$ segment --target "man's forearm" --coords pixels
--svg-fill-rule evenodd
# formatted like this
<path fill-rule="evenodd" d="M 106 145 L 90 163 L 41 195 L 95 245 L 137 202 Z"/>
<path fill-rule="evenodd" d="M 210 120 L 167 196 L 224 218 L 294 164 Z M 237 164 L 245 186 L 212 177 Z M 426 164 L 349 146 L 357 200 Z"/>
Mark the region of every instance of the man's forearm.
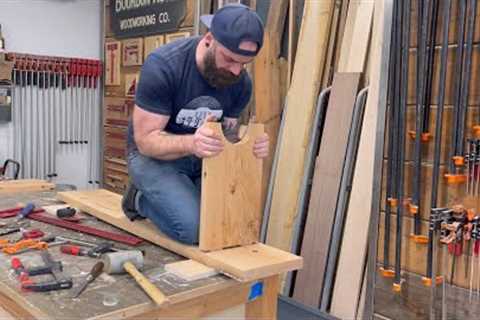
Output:
<path fill-rule="evenodd" d="M 153 131 L 142 139 L 142 141 L 137 141 L 137 145 L 141 154 L 145 154 L 144 155 L 162 160 L 172 160 L 187 156 L 192 154 L 192 143 L 193 135 L 178 135 L 172 134 L 162 131 Z"/>

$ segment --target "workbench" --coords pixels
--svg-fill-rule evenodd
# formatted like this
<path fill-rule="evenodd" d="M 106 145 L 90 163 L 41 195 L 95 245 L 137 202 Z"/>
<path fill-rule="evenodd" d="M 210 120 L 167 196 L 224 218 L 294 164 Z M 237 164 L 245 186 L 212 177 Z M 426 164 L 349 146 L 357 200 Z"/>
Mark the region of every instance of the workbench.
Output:
<path fill-rule="evenodd" d="M 129 275 L 117 275 L 113 276 L 103 273 L 76 299 L 70 299 L 71 289 L 46 293 L 22 292 L 15 274 L 10 266 L 11 257 L 0 253 L 0 306 L 16 319 L 119 319 L 132 318 L 151 319 L 181 317 L 191 319 L 213 315 L 217 317 L 254 318 L 271 319 L 276 318 L 278 283 L 279 276 L 275 275 L 268 278 L 242 283 L 220 274 L 193 281 L 186 281 L 164 270 L 164 264 L 184 260 L 183 257 L 144 241 L 140 246 L 134 248 L 145 251 L 145 264 L 143 272 L 171 301 L 167 307 L 158 307 L 152 301 Z M 58 246 L 48 249 L 55 260 L 62 260 L 64 273 L 71 276 L 76 287 L 97 260 L 89 257 L 73 256 L 61 253 Z M 32 201 L 37 207 L 58 204 L 55 191 L 49 191 L 9 194 L 4 194 L 0 199 L 0 210 L 15 207 Z M 105 240 L 58 227 L 31 220 L 31 228 L 38 228 L 48 234 L 69 237 L 99 243 Z M 126 233 L 92 217 L 88 216 L 82 224 L 120 233 Z M 41 263 L 39 252 L 31 251 L 17 256 L 30 267 Z M 258 282 L 263 283 L 263 293 L 257 296 L 252 289 Z M 47 275 L 35 277 L 35 280 L 47 280 Z M 133 249 L 125 244 L 118 244 L 120 248 Z M 13 234 L 5 237 L 19 237 Z"/>

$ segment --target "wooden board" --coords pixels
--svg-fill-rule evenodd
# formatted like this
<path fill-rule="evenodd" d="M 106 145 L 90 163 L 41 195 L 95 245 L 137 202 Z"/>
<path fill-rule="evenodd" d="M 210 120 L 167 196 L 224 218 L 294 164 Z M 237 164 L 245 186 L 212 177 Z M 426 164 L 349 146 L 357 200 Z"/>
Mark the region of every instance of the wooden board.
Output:
<path fill-rule="evenodd" d="M 263 164 L 262 160 L 255 157 L 253 150 L 254 140 L 265 132 L 262 124 L 250 124 L 246 133 L 239 142 L 233 144 L 228 141 L 223 134 L 221 124 L 216 122 L 211 122 L 206 125 L 215 132 L 217 136 L 222 138 L 224 145 L 224 150 L 217 156 L 203 159 L 202 170 L 201 203 L 199 241 L 199 249 L 206 251 L 211 251 L 231 247 L 256 243 L 259 239 L 259 234 L 262 210 L 261 205 L 262 172 Z"/>
<path fill-rule="evenodd" d="M 301 254 L 305 261 L 304 268 L 297 273 L 293 297 L 304 304 L 316 308 L 320 300 L 323 286 L 323 281 L 327 260 L 332 228 L 334 222 L 338 196 L 347 149 L 355 102 L 360 82 L 361 73 L 337 73 L 334 77 L 325 119 L 322 140 L 316 162 L 302 245 Z"/>
<path fill-rule="evenodd" d="M 303 178 L 305 158 L 307 150 L 316 102 L 320 87 L 320 80 L 322 75 L 329 31 L 331 13 L 334 5 L 333 1 L 306 1 L 296 56 L 291 85 L 287 97 L 288 107 L 284 114 L 285 122 L 283 133 L 280 139 L 278 162 L 274 181 L 271 207 L 267 235 L 267 243 L 283 250 L 291 251 L 292 231 L 297 211 L 300 186 Z"/>
<path fill-rule="evenodd" d="M 192 260 L 186 260 L 182 261 L 171 263 L 165 265 L 165 270 L 187 281 L 192 281 L 200 279 L 218 274 L 214 269 L 206 266 L 196 261 Z"/>
<path fill-rule="evenodd" d="M 373 189 L 378 187 L 380 189 L 385 119 L 386 99 L 386 86 L 388 78 L 388 61 L 390 45 L 390 34 L 392 19 L 392 0 L 376 0 L 372 42 L 370 53 L 371 66 L 369 91 L 360 138 L 357 159 L 353 179 L 349 205 L 346 218 L 343 237 L 332 298 L 331 313 L 338 318 L 354 319 L 356 315 L 363 277 L 368 238 L 368 231 L 372 210 L 376 205 L 373 201 L 373 196 L 377 196 Z"/>
<path fill-rule="evenodd" d="M 44 180 L 30 179 L 24 179 L 20 180 L 10 180 L 0 181 L 0 194 L 13 193 L 31 191 L 53 190 L 55 188 L 55 184 L 48 182 Z"/>
<path fill-rule="evenodd" d="M 340 51 L 340 56 L 338 66 L 338 72 L 363 72 L 365 67 L 365 62 L 368 49 L 373 12 L 374 2 L 373 0 L 365 0 L 363 1 L 350 1 L 349 5 L 346 23 Z"/>
<path fill-rule="evenodd" d="M 255 114 L 257 122 L 264 123 L 281 114 L 283 106 L 281 87 L 280 66 L 280 55 L 281 45 L 280 45 L 288 4 L 288 0 L 271 1 L 267 21 L 265 28 L 264 44 L 254 62 L 255 107 L 256 106 Z"/>
<path fill-rule="evenodd" d="M 165 40 L 164 36 L 162 35 L 156 35 L 154 36 L 145 37 L 144 40 L 144 60 L 146 59 L 149 54 L 157 48 L 164 44 Z"/>
<path fill-rule="evenodd" d="M 304 260 L 297 256 L 260 243 L 251 245 L 205 253 L 196 246 L 188 246 L 175 241 L 162 234 L 152 223 L 146 220 L 131 222 L 124 214 L 121 208 L 121 196 L 103 189 L 92 191 L 83 191 L 61 192 L 57 195 L 59 199 L 115 226 L 136 235 L 185 257 L 195 260 L 243 282 L 261 278 L 301 268 Z"/>
<path fill-rule="evenodd" d="M 105 44 L 105 86 L 119 86 L 121 82 L 120 77 L 121 55 L 121 41 L 107 41 Z"/>

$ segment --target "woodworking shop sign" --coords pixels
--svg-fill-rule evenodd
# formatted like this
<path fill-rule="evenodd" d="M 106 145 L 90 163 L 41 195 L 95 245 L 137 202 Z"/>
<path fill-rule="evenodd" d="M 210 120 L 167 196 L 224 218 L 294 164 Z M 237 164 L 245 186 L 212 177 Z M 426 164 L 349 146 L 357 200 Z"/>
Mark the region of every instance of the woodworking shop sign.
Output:
<path fill-rule="evenodd" d="M 186 0 L 110 0 L 111 20 L 111 28 L 116 37 L 121 38 L 176 31 L 186 15 Z"/>

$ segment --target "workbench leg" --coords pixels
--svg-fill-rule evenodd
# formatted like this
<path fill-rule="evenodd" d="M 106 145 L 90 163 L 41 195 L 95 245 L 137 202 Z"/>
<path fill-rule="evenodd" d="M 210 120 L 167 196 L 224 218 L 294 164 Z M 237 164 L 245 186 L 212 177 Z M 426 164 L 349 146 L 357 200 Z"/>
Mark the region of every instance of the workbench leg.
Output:
<path fill-rule="evenodd" d="M 279 275 L 275 275 L 265 279 L 264 278 L 263 295 L 259 297 L 253 301 L 246 304 L 246 319 L 250 320 L 259 319 L 277 319 L 277 303 L 279 287 Z"/>

